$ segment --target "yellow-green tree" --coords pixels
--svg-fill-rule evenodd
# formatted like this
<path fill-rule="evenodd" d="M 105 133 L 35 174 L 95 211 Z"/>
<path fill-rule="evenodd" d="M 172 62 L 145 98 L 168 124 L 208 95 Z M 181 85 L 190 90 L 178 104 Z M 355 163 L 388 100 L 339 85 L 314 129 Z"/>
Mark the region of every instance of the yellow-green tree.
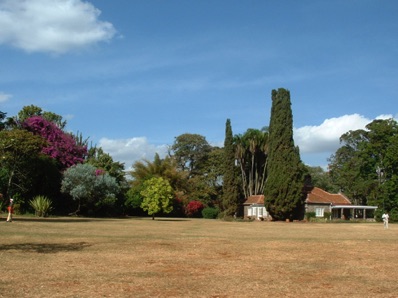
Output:
<path fill-rule="evenodd" d="M 161 212 L 166 213 L 170 213 L 173 209 L 173 190 L 169 182 L 161 177 L 154 177 L 145 181 L 143 185 L 143 189 L 140 194 L 143 196 L 143 200 L 141 204 L 141 207 L 143 210 L 148 212 L 148 215 L 152 215 L 152 219 L 154 220 L 156 214 Z"/>

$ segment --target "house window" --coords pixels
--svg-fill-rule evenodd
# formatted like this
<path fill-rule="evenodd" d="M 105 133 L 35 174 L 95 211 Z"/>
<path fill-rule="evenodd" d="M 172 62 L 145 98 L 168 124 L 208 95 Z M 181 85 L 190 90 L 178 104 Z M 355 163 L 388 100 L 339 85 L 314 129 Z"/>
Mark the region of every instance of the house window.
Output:
<path fill-rule="evenodd" d="M 248 209 L 248 216 L 252 216 L 252 209 L 250 206 Z"/>
<path fill-rule="evenodd" d="M 259 217 L 262 217 L 263 215 L 263 208 L 259 208 L 259 212 L 258 213 Z"/>
<path fill-rule="evenodd" d="M 315 208 L 316 217 L 324 217 L 324 208 Z"/>

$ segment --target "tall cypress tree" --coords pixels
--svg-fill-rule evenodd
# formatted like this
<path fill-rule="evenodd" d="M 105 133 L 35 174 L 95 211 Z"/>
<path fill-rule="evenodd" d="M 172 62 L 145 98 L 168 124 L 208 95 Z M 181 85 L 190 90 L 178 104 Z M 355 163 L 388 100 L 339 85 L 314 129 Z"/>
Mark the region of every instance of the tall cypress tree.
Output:
<path fill-rule="evenodd" d="M 233 137 L 230 119 L 227 119 L 226 124 L 225 138 L 224 145 L 224 165 L 223 186 L 222 207 L 224 216 L 231 216 L 238 212 L 239 204 L 239 188 L 236 177 L 235 162 L 235 155 L 233 141 Z"/>
<path fill-rule="evenodd" d="M 267 179 L 264 191 L 266 208 L 274 220 L 301 219 L 304 211 L 303 178 L 303 165 L 300 159 L 299 149 L 294 145 L 293 134 L 293 120 L 290 97 L 290 92 L 282 88 L 272 91 L 272 102 L 271 115 L 269 129 L 269 152 L 267 168 Z"/>

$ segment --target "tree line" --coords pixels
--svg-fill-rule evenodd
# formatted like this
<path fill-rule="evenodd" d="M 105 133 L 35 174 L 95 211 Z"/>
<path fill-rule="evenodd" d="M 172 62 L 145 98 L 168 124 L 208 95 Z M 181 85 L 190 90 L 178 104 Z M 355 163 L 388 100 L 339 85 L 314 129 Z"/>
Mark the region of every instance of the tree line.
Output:
<path fill-rule="evenodd" d="M 102 149 L 92 145 L 80 134 L 66 132 L 67 123 L 61 116 L 32 105 L 24 107 L 16 116 L 10 117 L 4 112 L 0 112 L 0 191 L 3 195 L 2 210 L 10 197 L 15 198 L 17 212 L 33 212 L 45 196 L 51 204 L 51 213 L 61 215 L 113 216 L 132 215 L 205 217 L 209 218 L 242 216 L 242 205 L 246 198 L 252 195 L 264 194 L 266 208 L 274 220 L 299 219 L 304 218 L 304 203 L 308 187 L 317 186 L 331 192 L 342 191 L 357 204 L 371 204 L 379 206 L 379 214 L 386 208 L 391 214 L 391 218 L 395 219 L 398 209 L 397 186 L 398 146 L 397 123 L 393 120 L 377 120 L 369 124 L 365 130 L 349 131 L 341 137 L 341 147 L 330 158 L 328 172 L 319 167 L 308 167 L 301 162 L 299 149 L 293 141 L 293 117 L 291 108 L 290 91 L 280 88 L 271 92 L 272 107 L 269 125 L 259 129 L 248 128 L 244 134 L 233 134 L 231 120 L 226 119 L 224 147 L 211 146 L 203 135 L 187 133 L 177 136 L 169 147 L 168 155 L 162 159 L 157 153 L 152 160 L 142 159 L 133 163 L 131 171 L 126 171 L 124 164 L 116 161 Z M 41 198 L 33 204 L 32 199 Z"/>

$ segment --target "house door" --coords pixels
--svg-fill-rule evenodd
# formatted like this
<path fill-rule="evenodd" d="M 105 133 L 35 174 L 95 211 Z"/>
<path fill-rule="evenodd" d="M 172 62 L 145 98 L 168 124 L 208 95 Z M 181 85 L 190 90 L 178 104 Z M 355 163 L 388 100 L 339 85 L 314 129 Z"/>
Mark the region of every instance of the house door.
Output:
<path fill-rule="evenodd" d="M 332 219 L 336 219 L 340 218 L 340 210 L 338 209 L 333 209 L 332 212 Z"/>

